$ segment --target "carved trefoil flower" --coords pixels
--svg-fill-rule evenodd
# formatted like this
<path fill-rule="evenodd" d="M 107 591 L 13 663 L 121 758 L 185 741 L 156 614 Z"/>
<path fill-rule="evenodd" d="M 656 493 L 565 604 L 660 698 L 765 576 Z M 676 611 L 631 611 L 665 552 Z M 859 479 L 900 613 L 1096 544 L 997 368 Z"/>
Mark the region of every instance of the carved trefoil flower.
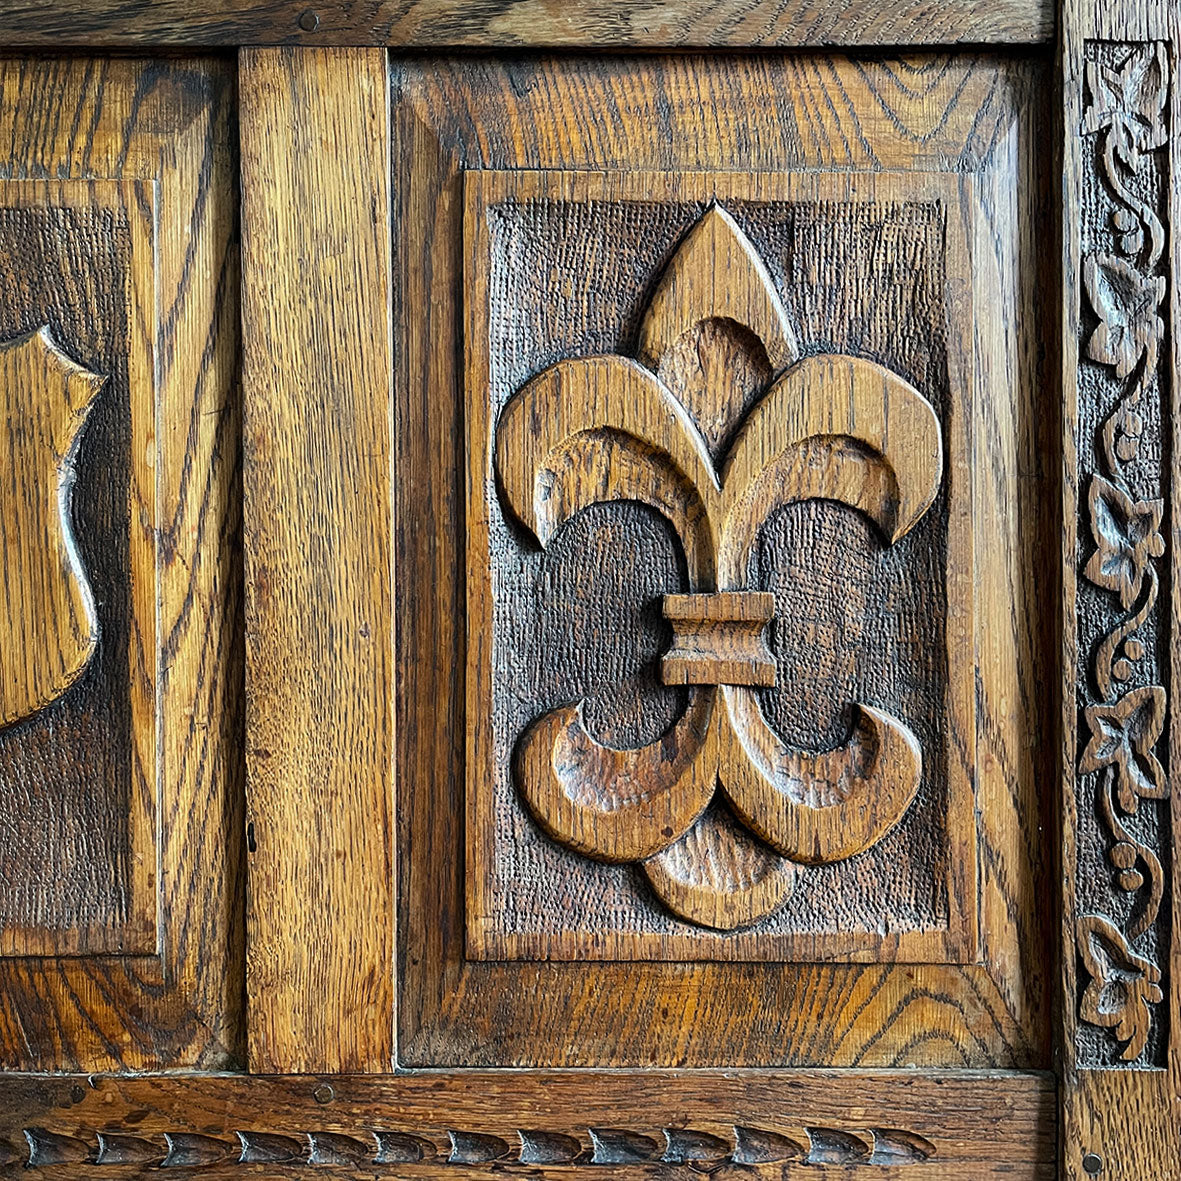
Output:
<path fill-rule="evenodd" d="M 1084 131 L 1089 134 L 1110 128 L 1114 150 L 1122 163 L 1134 172 L 1138 166 L 1141 153 L 1161 148 L 1167 139 L 1167 122 L 1163 117 L 1168 85 L 1168 61 L 1164 45 L 1160 42 L 1135 48 L 1120 67 L 1114 69 L 1098 61 L 1088 61 L 1086 68 L 1086 81 L 1091 100 L 1085 114 Z"/>
<path fill-rule="evenodd" d="M 850 740 L 836 750 L 817 752 L 790 748 L 765 720 L 756 690 L 774 682 L 775 666 L 761 636 L 773 608 L 770 595 L 747 586 L 760 524 L 782 506 L 816 498 L 839 501 L 867 515 L 889 545 L 908 533 L 932 505 L 943 480 L 943 442 L 939 420 L 928 401 L 901 377 L 866 359 L 834 354 L 802 358 L 785 308 L 761 259 L 727 211 L 715 203 L 690 230 L 662 275 L 641 322 L 637 356 L 601 355 L 563 360 L 532 378 L 513 395 L 496 425 L 494 463 L 504 501 L 543 546 L 578 512 L 599 502 L 638 501 L 664 514 L 679 534 L 688 568 L 689 594 L 665 596 L 663 612 L 674 628 L 674 645 L 661 664 L 665 683 L 689 685 L 688 706 L 666 734 L 640 749 L 613 749 L 598 743 L 587 730 L 577 701 L 537 718 L 517 743 L 513 772 L 522 797 L 546 833 L 568 848 L 604 862 L 639 862 L 654 891 L 675 914 L 700 925 L 728 930 L 760 920 L 792 895 L 796 864 L 840 861 L 873 846 L 895 827 L 916 796 L 923 772 L 919 742 L 904 722 L 882 710 L 859 704 Z M 769 375 L 752 406 L 729 384 L 724 365 L 686 377 L 687 355 L 704 329 L 756 338 Z"/>

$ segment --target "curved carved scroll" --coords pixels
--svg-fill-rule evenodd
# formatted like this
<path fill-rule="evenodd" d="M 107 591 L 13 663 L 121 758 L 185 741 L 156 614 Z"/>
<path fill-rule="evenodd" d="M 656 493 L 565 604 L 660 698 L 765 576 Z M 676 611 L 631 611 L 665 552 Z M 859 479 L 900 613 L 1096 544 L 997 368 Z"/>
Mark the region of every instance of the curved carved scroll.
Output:
<path fill-rule="evenodd" d="M 106 379 L 79 366 L 56 345 L 47 326 L 36 332 L 0 345 L 0 417 L 7 424 L 9 471 L 3 485 L 0 519 L 0 554 L 4 562 L 2 634 L 3 659 L 0 663 L 0 727 L 28 717 L 61 696 L 86 669 L 99 639 L 94 599 L 73 536 L 70 505 L 77 449 L 85 419 Z"/>
<path fill-rule="evenodd" d="M 725 686 L 722 692 L 733 725 L 723 730 L 724 790 L 746 824 L 780 853 L 798 862 L 817 864 L 841 860 L 873 846 L 897 824 L 915 798 L 921 779 L 922 759 L 918 740 L 903 723 L 883 712 L 864 705 L 858 706 L 858 718 L 848 744 L 823 753 L 794 750 L 782 742 L 763 718 L 755 694 L 745 688 Z"/>
<path fill-rule="evenodd" d="M 657 741 L 639 749 L 621 750 L 601 745 L 585 730 L 580 707 L 566 707 L 546 714 L 527 731 L 516 752 L 516 769 L 523 796 L 544 829 L 558 841 L 586 855 L 608 862 L 627 862 L 645 859 L 684 835 L 711 800 L 716 782 L 716 689 L 697 690 L 681 719 Z"/>
<path fill-rule="evenodd" d="M 751 554 L 761 525 L 777 508 L 814 497 L 838 500 L 870 517 L 889 545 L 905 535 L 932 505 L 942 483 L 943 453 L 940 425 L 931 404 L 901 377 L 870 361 L 836 354 L 802 359 L 786 312 L 762 261 L 726 211 L 712 205 L 685 238 L 661 279 L 641 324 L 638 361 L 613 355 L 566 359 L 531 379 L 508 401 L 496 429 L 495 468 L 507 506 L 544 546 L 575 513 L 602 501 L 639 501 L 660 511 L 676 529 L 686 553 L 691 595 L 665 597 L 665 613 L 676 625 L 676 647 L 664 659 L 664 680 L 694 685 L 684 714 L 661 739 L 633 751 L 608 748 L 588 734 L 577 701 L 535 720 L 517 745 L 514 766 L 519 791 L 545 832 L 584 855 L 612 862 L 640 861 L 652 888 L 674 914 L 696 924 L 726 930 L 754 923 L 788 902 L 798 873 L 790 864 L 841 860 L 872 846 L 896 825 L 915 797 L 923 774 L 920 744 L 903 722 L 864 704 L 849 742 L 837 751 L 789 749 L 765 721 L 753 687 L 773 684 L 776 669 L 760 636 L 774 606 L 770 596 L 747 585 Z M 725 364 L 688 364 L 685 353 L 714 341 L 727 359 L 743 339 L 755 341 L 755 362 L 729 381 Z M 750 374 L 762 374 L 753 405 L 748 400 Z M 711 802 L 720 787 L 735 809 Z"/>
<path fill-rule="evenodd" d="M 796 872 L 790 861 L 774 854 L 742 828 L 722 807 L 711 807 L 678 841 L 644 863 L 642 868 L 654 891 L 674 914 L 697 925 L 724 930 L 731 930 L 757 922 L 786 904 L 795 889 Z"/>

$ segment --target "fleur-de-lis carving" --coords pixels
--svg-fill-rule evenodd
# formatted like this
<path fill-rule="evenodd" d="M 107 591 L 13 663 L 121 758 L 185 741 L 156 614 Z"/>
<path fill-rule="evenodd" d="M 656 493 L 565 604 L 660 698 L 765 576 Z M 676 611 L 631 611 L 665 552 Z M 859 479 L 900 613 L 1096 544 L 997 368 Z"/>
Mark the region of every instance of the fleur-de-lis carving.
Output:
<path fill-rule="evenodd" d="M 521 794 L 547 834 L 568 847 L 603 861 L 641 863 L 654 890 L 675 914 L 704 925 L 727 929 L 757 921 L 790 897 L 795 862 L 827 864 L 872 847 L 899 822 L 917 793 L 923 765 L 919 743 L 906 724 L 880 709 L 858 704 L 851 737 L 835 751 L 804 751 L 787 746 L 764 718 L 756 690 L 774 676 L 774 667 L 757 634 L 770 614 L 769 596 L 747 585 L 762 521 L 782 506 L 814 498 L 837 500 L 867 515 L 889 545 L 910 531 L 935 500 L 943 477 L 942 434 L 933 407 L 902 378 L 869 360 L 834 354 L 802 358 L 786 310 L 761 259 L 729 214 L 715 204 L 688 232 L 657 284 L 640 327 L 637 358 L 602 355 L 563 360 L 530 379 L 507 403 L 496 428 L 495 467 L 506 504 L 543 546 L 578 512 L 600 501 L 638 501 L 661 512 L 680 534 L 691 592 L 664 601 L 678 641 L 662 667 L 665 681 L 690 685 L 685 713 L 659 740 L 637 749 L 608 749 L 588 734 L 577 702 L 535 720 L 517 745 L 514 774 Z M 705 380 L 685 380 L 684 347 L 710 328 L 752 341 L 770 378 L 734 431 L 742 400 L 717 366 Z"/>

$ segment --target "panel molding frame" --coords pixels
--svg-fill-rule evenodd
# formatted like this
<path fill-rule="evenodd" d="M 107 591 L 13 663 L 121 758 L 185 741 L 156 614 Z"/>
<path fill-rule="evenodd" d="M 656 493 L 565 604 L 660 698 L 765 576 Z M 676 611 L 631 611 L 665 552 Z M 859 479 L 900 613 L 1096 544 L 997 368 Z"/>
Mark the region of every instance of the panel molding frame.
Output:
<path fill-rule="evenodd" d="M 981 107 L 964 140 L 936 142 L 912 131 L 906 106 L 897 121 L 875 123 L 886 143 L 841 136 L 837 127 L 804 143 L 790 135 L 791 118 L 770 119 L 743 137 L 715 136 L 719 121 L 694 116 L 728 103 L 735 58 L 675 59 L 673 82 L 661 75 L 662 59 L 597 58 L 583 68 L 557 57 L 530 60 L 538 85 L 519 88 L 495 58 L 395 59 L 395 308 L 419 308 L 399 348 L 395 390 L 399 590 L 397 668 L 402 734 L 396 769 L 399 858 L 399 1062 L 409 1067 L 710 1066 L 898 1066 L 928 1052 L 923 1021 L 935 1022 L 935 1053 L 955 1052 L 968 1066 L 1006 1068 L 1049 1064 L 1051 924 L 1036 922 L 1037 882 L 1052 890 L 1044 844 L 1012 817 L 1039 814 L 1043 779 L 1054 774 L 1057 745 L 1029 743 L 1021 723 L 1055 707 L 1030 680 L 1057 648 L 1053 619 L 1025 628 L 1022 605 L 1035 602 L 1042 551 L 1057 553 L 1057 537 L 1036 530 L 1048 470 L 1038 463 L 1046 420 L 989 393 L 1015 370 L 1027 390 L 1048 377 L 1033 337 L 1035 281 L 1052 276 L 1053 257 L 1017 255 L 1019 193 L 1040 208 L 1043 188 L 1031 98 L 1041 67 L 983 59 L 935 63 L 943 89 L 928 78 L 919 119 L 949 96 Z M 977 615 L 977 642 L 998 673 L 978 698 L 978 800 L 989 852 L 981 861 L 980 940 L 985 966 L 839 964 L 685 963 L 662 975 L 659 963 L 476 962 L 463 951 L 463 835 L 466 625 L 464 499 L 466 492 L 461 336 L 463 170 L 467 168 L 614 171 L 873 170 L 877 149 L 901 169 L 946 168 L 972 174 L 983 209 L 999 211 L 1000 222 L 979 216 L 972 232 L 976 300 L 1004 299 L 1022 310 L 1018 319 L 983 318 L 976 328 L 975 407 L 983 414 L 971 429 L 973 500 L 985 508 L 991 552 L 975 554 L 988 616 Z M 680 115 L 659 141 L 620 127 L 610 135 L 520 137 L 508 132 L 537 124 L 543 95 L 547 111 L 624 107 L 641 121 L 648 109 L 635 97 Z M 770 76 L 789 95 L 792 58 L 752 57 L 743 102 Z M 792 996 L 832 997 L 834 1021 L 821 1032 L 814 1015 L 788 1023 Z M 695 86 L 689 109 L 659 94 L 691 68 Z M 804 82 L 798 100 L 828 111 L 814 85 Z M 983 441 L 1000 435 L 1006 447 L 991 457 Z M 405 600 L 404 589 L 430 586 L 433 593 Z M 683 1014 L 698 1014 L 690 1033 Z"/>
<path fill-rule="evenodd" d="M 156 723 L 148 739 L 156 772 L 149 789 L 158 799 L 149 869 L 157 878 L 151 954 L 0 957 L 0 1066 L 12 1070 L 225 1068 L 241 1062 L 241 776 L 236 752 L 241 698 L 239 444 L 236 172 L 230 132 L 235 86 L 226 62 L 205 57 L 167 63 L 135 58 L 39 57 L 31 61 L 6 55 L 0 61 L 0 139 L 6 144 L 0 175 L 50 188 L 60 179 L 101 186 L 114 179 L 155 194 L 155 314 L 140 321 L 159 325 L 152 431 L 155 456 L 136 456 L 133 467 L 155 495 L 155 514 L 132 524 L 153 540 L 146 586 L 157 612 L 148 643 L 157 650 Z M 157 905 L 160 942 L 154 942 Z"/>
<path fill-rule="evenodd" d="M 163 469 L 158 443 L 156 367 L 159 327 L 159 294 L 156 270 L 155 236 L 157 232 L 159 181 L 155 178 L 90 179 L 78 177 L 60 180 L 0 179 L 0 204 L 5 208 L 123 209 L 129 220 L 129 273 L 126 293 L 130 416 L 129 571 L 131 614 L 126 668 L 131 704 L 130 794 L 128 818 L 127 917 L 122 924 L 92 923 L 61 929 L 0 928 L 0 957 L 124 954 L 156 955 L 164 938 L 158 867 L 160 853 L 157 823 L 162 774 L 158 753 L 157 674 L 158 647 L 157 606 L 161 593 L 158 569 L 157 467 Z M 35 712 L 53 708 L 50 701 Z"/>

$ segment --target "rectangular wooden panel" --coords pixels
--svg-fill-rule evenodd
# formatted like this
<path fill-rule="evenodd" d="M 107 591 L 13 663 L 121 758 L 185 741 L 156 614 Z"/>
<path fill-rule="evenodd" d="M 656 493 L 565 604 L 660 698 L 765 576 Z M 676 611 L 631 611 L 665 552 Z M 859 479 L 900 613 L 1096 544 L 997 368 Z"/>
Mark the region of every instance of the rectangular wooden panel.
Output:
<path fill-rule="evenodd" d="M 3 684 L 0 695 L 0 807 L 6 821 L 0 864 L 0 955 L 150 953 L 157 951 L 156 714 L 155 414 L 156 272 L 153 241 L 156 206 L 154 181 L 0 181 L 0 273 L 6 297 L 0 305 L 0 341 L 10 464 L 4 487 L 0 547 L 6 566 L 3 601 Z M 85 404 L 71 396 L 71 382 L 88 384 Z"/>
<path fill-rule="evenodd" d="M 376 0 L 347 4 L 309 4 L 307 0 L 163 0 L 131 8 L 122 0 L 92 0 L 83 7 L 69 0 L 9 0 L 0 45 L 29 47 L 92 46 L 194 47 L 299 44 L 306 46 L 420 46 L 640 48 L 735 46 L 907 45 L 1029 43 L 1048 42 L 1053 35 L 1055 14 L 1052 0 L 999 0 L 986 6 L 974 0 L 903 0 L 889 5 L 877 0 L 839 0 L 821 5 L 808 0 L 615 0 L 609 5 L 590 0 L 569 0 L 557 7 L 540 0 L 489 3 L 485 0 Z"/>
<path fill-rule="evenodd" d="M 1049 1061 L 1045 842 L 1037 838 L 1054 757 L 1040 675 L 1053 664 L 1053 621 L 1037 609 L 1056 522 L 1043 511 L 1054 468 L 1037 295 L 1053 261 L 1028 248 L 1044 216 L 1046 171 L 1033 96 L 1046 82 L 1040 66 L 985 57 L 853 63 L 837 57 L 444 59 L 395 63 L 396 394 L 400 1059 L 411 1065 L 1044 1065 Z M 679 840 L 678 828 L 655 813 L 629 828 L 611 820 L 627 790 L 589 818 L 568 804 L 594 795 L 563 779 L 587 749 L 581 718 L 607 738 L 598 744 L 598 766 L 634 763 L 638 740 L 697 726 L 707 697 L 660 682 L 661 596 L 690 591 L 776 594 L 777 671 L 794 690 L 774 726 L 804 731 L 803 748 L 822 756 L 858 736 L 865 752 L 900 732 L 886 720 L 871 736 L 854 726 L 852 704 L 904 716 L 906 728 L 921 732 L 928 811 L 899 858 L 856 883 L 847 915 L 840 889 L 786 938 L 766 937 L 768 927 L 716 934 L 735 912 L 710 900 L 679 926 L 654 904 L 648 858 L 657 854 L 632 838 Z M 798 468 L 777 475 L 804 485 L 821 503 L 787 504 L 769 543 L 765 588 L 726 552 L 724 481 L 708 474 L 735 424 L 727 416 L 690 430 L 666 386 L 709 386 L 740 419 L 769 378 L 787 383 L 797 408 L 773 421 L 804 422 L 821 439 Z M 904 563 L 894 612 L 887 594 L 874 624 L 846 590 L 869 554 L 870 529 L 891 537 L 900 519 L 917 530 L 898 543 L 927 564 L 907 587 Z M 731 742 L 718 767 L 741 767 L 741 753 L 711 719 L 683 749 L 666 737 L 650 765 L 672 767 L 705 803 L 715 785 L 709 744 Z M 838 861 L 848 835 L 843 824 L 802 841 L 727 787 L 730 809 L 765 847 Z M 679 338 L 644 319 L 648 306 L 730 305 L 675 365 L 649 344 Z M 919 388 L 931 414 L 895 431 L 892 476 L 869 460 L 867 406 L 920 407 L 895 376 Z M 889 874 L 925 874 L 936 903 L 909 935 L 895 924 Z M 947 497 L 914 493 L 936 450 L 915 442 L 938 425 Z M 848 402 L 812 401 L 806 374 L 848 381 Z M 704 897 L 689 873 L 665 891 L 691 909 Z M 833 499 L 879 504 L 895 514 L 892 527 Z M 835 355 L 885 367 L 876 388 Z M 703 242 L 701 265 L 675 260 L 677 243 Z M 973 783 L 975 820 L 963 826 L 963 784 Z M 835 468 L 833 437 L 861 439 Z M 561 782 L 545 801 L 520 784 Z M 897 627 L 898 652 L 868 641 Z M 939 890 L 964 888 L 939 916 Z M 751 324 L 763 354 L 731 324 Z M 731 717 L 744 698 L 721 686 Z"/>
<path fill-rule="evenodd" d="M 251 1065 L 259 1070 L 382 1070 L 393 1062 L 390 792 L 392 763 L 389 454 L 390 352 L 388 83 L 384 51 L 262 51 L 241 55 L 244 292 L 245 510 L 247 569 L 248 810 L 250 827 L 248 992 Z"/>
<path fill-rule="evenodd" d="M 1174 964 L 1181 916 L 1176 870 L 1181 801 L 1170 783 L 1181 753 L 1175 704 L 1181 675 L 1176 624 L 1181 604 L 1176 525 L 1181 504 L 1176 469 L 1181 427 L 1177 398 L 1181 353 L 1177 337 L 1178 215 L 1181 20 L 1175 5 L 1147 0 L 1109 4 L 1072 0 L 1064 6 L 1062 59 L 1064 79 L 1063 363 L 1065 473 L 1063 549 L 1064 649 L 1063 973 L 1064 981 L 1063 1177 L 1127 1179 L 1181 1175 L 1181 1135 L 1175 1114 L 1181 1066 L 1178 1048 L 1179 978 Z"/>
<path fill-rule="evenodd" d="M 236 199 L 230 124 L 233 77 L 225 62 L 40 57 L 0 61 L 0 267 L 5 278 L 0 307 L 8 477 L 23 488 L 22 511 L 4 513 L 4 702 L 55 696 L 0 735 L 4 885 L 0 969 L 0 1067 L 47 1070 L 226 1066 L 241 1060 L 240 701 L 241 674 L 238 468 Z M 59 651 L 50 660 L 8 659 L 52 635 Z M 54 605 L 32 619 L 19 604 Z"/>
<path fill-rule="evenodd" d="M 480 1181 L 516 1174 L 546 1181 L 609 1177 L 614 1181 L 686 1181 L 706 1175 L 769 1181 L 832 1181 L 1002 1178 L 1047 1181 L 1055 1176 L 1055 1089 L 1053 1076 L 1015 1073 L 821 1072 L 464 1072 L 373 1077 L 61 1078 L 29 1085 L 0 1078 L 0 1165 L 29 1166 L 25 1176 L 137 1177 L 180 1174 L 222 1179 L 246 1175 L 314 1176 Z"/>
<path fill-rule="evenodd" d="M 473 958 L 974 962 L 976 879 L 972 504 L 966 434 L 972 354 L 968 183 L 944 172 L 847 177 L 718 173 L 472 173 L 467 175 L 468 628 L 474 638 L 469 669 L 468 948 Z M 731 682 L 690 693 L 662 683 L 660 592 L 774 593 L 773 684 L 760 694 Z M 875 434 L 872 392 L 860 394 L 861 426 L 826 398 L 833 366 L 860 381 L 851 352 L 881 363 L 861 371 L 877 389 L 889 382 L 887 436 Z M 646 389 L 687 417 L 668 442 L 683 470 L 646 462 L 635 449 L 652 430 L 634 409 Z M 578 374 L 603 363 L 578 354 L 608 354 L 627 405 L 575 423 Z M 818 423 L 765 443 L 744 487 L 740 462 L 764 424 L 797 413 L 801 396 L 819 403 Z M 707 709 L 747 747 L 770 741 L 773 752 L 751 778 L 695 718 Z M 781 324 L 750 308 L 762 290 L 756 239 L 786 294 Z M 659 327 L 661 299 L 673 324 L 662 357 L 644 356 L 659 382 L 628 386 Z M 813 810 L 802 798 L 838 776 L 848 801 Z M 527 454 L 512 439 L 514 408 L 528 406 Z M 684 307 L 659 275 L 701 283 Z M 799 361 L 797 338 L 830 342 L 816 361 Z M 541 416 L 570 416 L 569 434 L 547 434 Z M 719 540 L 694 538 L 699 502 Z M 637 749 L 627 764 L 605 765 L 612 748 Z M 863 440 L 832 445 L 829 436 L 860 430 Z M 550 724 L 571 701 L 581 703 L 559 729 Z M 870 437 L 886 447 L 888 459 L 870 459 Z M 534 394 L 551 374 L 560 395 Z M 895 502 L 918 497 L 905 520 Z M 658 284 L 646 305 L 635 289 Z M 691 254 L 709 233 L 707 258 Z M 615 475 L 629 461 L 643 472 Z M 668 759 L 681 778 L 662 777 Z"/>

